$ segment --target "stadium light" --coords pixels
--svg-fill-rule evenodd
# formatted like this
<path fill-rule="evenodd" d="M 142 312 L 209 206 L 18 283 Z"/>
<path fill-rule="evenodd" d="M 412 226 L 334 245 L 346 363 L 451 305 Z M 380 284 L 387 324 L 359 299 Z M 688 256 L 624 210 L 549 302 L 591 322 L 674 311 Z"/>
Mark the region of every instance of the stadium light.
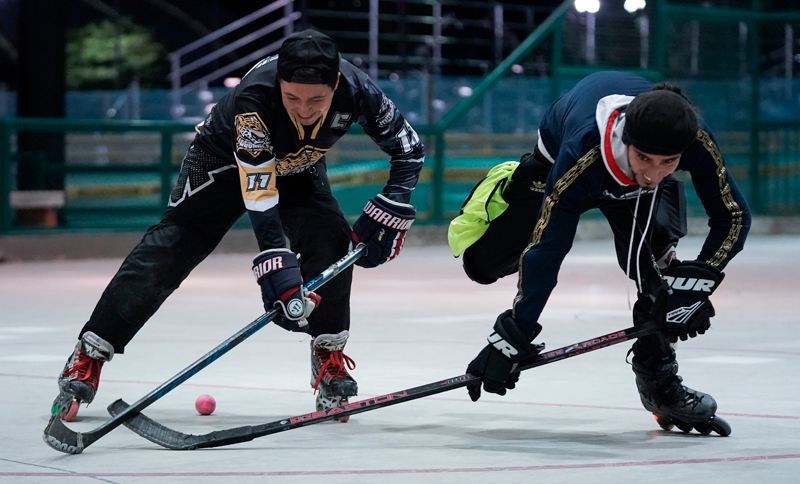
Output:
<path fill-rule="evenodd" d="M 574 5 L 577 11 L 581 13 L 598 13 L 600 6 L 600 0 L 575 0 Z"/>
<path fill-rule="evenodd" d="M 629 12 L 629 13 L 633 13 L 640 9 L 644 9 L 646 5 L 646 0 L 625 0 L 624 6 L 625 10 Z"/>
<path fill-rule="evenodd" d="M 471 87 L 467 86 L 460 86 L 457 90 L 459 96 L 464 97 L 468 97 L 473 94 L 473 90 Z"/>

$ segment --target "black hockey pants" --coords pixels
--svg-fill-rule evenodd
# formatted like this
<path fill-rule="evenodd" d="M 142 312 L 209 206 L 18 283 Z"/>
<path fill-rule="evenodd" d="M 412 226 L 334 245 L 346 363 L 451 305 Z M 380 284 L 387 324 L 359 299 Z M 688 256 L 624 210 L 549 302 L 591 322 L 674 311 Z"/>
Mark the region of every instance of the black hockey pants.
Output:
<path fill-rule="evenodd" d="M 543 202 L 543 188 L 552 165 L 537 150 L 531 155 L 523 156 L 502 196 L 509 205 L 502 214 L 492 221 L 484 235 L 463 253 L 463 266 L 466 273 L 472 280 L 482 284 L 490 284 L 519 270 L 520 256 L 529 243 Z M 659 285 L 658 279 L 650 254 L 657 260 L 664 256 L 687 233 L 685 193 L 682 182 L 670 176 L 659 187 L 654 214 L 640 255 L 639 266 L 642 271 L 643 284 L 649 286 L 645 292 L 657 291 Z M 612 231 L 619 265 L 625 271 L 627 260 L 636 198 L 622 200 L 606 198 L 588 201 L 583 211 L 598 208 L 607 219 Z M 634 235 L 630 275 L 636 281 L 636 252 L 642 231 L 646 225 L 652 194 L 642 194 L 636 223 L 639 227 Z"/>
<path fill-rule="evenodd" d="M 122 353 L 126 345 L 197 265 L 211 253 L 237 219 L 245 212 L 237 167 L 192 145 L 183 162 L 177 184 L 172 193 L 171 202 L 160 223 L 149 227 L 140 242 L 127 257 L 101 297 L 89 320 L 80 333 L 92 331 L 112 344 L 116 353 Z M 323 159 L 313 169 L 296 175 L 278 177 L 276 182 L 280 195 L 278 210 L 283 229 L 293 251 L 301 254 L 301 270 L 304 280 L 309 280 L 346 254 L 350 245 L 351 229 L 330 189 Z M 349 329 L 349 303 L 352 272 L 351 268 L 339 274 L 316 292 L 322 297 L 322 304 L 308 317 L 312 336 Z M 253 297 L 261 297 L 254 280 Z"/>

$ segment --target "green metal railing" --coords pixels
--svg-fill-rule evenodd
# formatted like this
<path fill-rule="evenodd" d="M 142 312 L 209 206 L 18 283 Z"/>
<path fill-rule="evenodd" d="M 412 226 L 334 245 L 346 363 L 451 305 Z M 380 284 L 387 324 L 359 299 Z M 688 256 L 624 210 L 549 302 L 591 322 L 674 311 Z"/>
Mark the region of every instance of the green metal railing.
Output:
<path fill-rule="evenodd" d="M 105 175 L 117 173 L 134 174 L 156 174 L 159 181 L 159 204 L 150 206 L 96 206 L 79 209 L 97 214 L 129 212 L 148 213 L 152 215 L 162 214 L 169 202 L 173 179 L 180 167 L 178 160 L 182 159 L 184 153 L 176 151 L 174 135 L 184 133 L 190 134 L 194 132 L 194 124 L 163 121 L 101 121 L 22 118 L 12 119 L 0 119 L 0 233 L 18 233 L 30 231 L 31 227 L 18 227 L 14 225 L 15 214 L 9 200 L 14 184 L 13 168 L 20 163 L 32 163 L 38 160 L 23 157 L 21 153 L 13 153 L 13 141 L 18 133 L 74 134 L 78 133 L 103 134 L 157 133 L 160 138 L 160 155 L 153 163 L 133 165 L 129 164 L 107 165 L 65 163 L 42 160 L 36 171 L 44 175 L 56 174 L 64 178 L 70 175 L 83 174 L 94 174 Z M 443 218 L 432 215 L 442 208 L 441 195 L 443 180 L 443 157 L 437 153 L 444 145 L 444 137 L 441 128 L 434 126 L 419 126 L 415 128 L 419 135 L 433 141 L 427 148 L 433 152 L 429 159 L 434 160 L 431 181 L 431 198 L 429 206 L 434 207 L 429 214 L 423 214 L 423 222 L 438 221 Z M 357 125 L 352 131 L 353 136 L 367 136 Z M 70 208 L 68 200 L 66 212 L 73 212 L 78 209 Z M 59 228 L 65 229 L 68 225 Z"/>
<path fill-rule="evenodd" d="M 156 165 L 133 167 L 114 167 L 82 166 L 61 164 L 50 166 L 50 170 L 61 170 L 63 174 L 77 173 L 108 172 L 119 170 L 159 173 L 161 182 L 161 208 L 166 207 L 170 196 L 171 178 L 178 166 L 172 162 L 173 133 L 192 131 L 193 126 L 182 123 L 151 121 L 123 122 L 81 121 L 41 119 L 0 119 L 0 233 L 8 233 L 19 229 L 13 226 L 13 213 L 8 201 L 12 183 L 11 168 L 12 164 L 11 139 L 19 131 L 57 133 L 96 132 L 122 133 L 135 131 L 158 132 L 161 136 L 161 161 Z M 500 78 L 506 74 L 514 63 L 525 56 L 552 34 L 560 31 L 561 23 L 572 5 L 572 0 L 565 0 L 554 13 L 533 32 L 515 51 L 481 82 L 472 95 L 464 99 L 437 124 L 430 126 L 414 126 L 417 133 L 427 140 L 426 147 L 428 160 L 432 160 L 432 168 L 430 195 L 430 214 L 423 220 L 434 223 L 445 222 L 444 193 L 445 152 L 446 148 L 445 134 L 455 121 L 466 113 Z M 556 52 L 560 46 L 554 43 L 554 57 L 560 54 Z M 352 132 L 357 135 L 361 131 L 356 128 Z"/>
<path fill-rule="evenodd" d="M 49 173 L 57 172 L 63 175 L 74 173 L 112 173 L 117 172 L 132 173 L 141 172 L 158 174 L 161 184 L 160 196 L 161 210 L 168 204 L 171 188 L 171 179 L 178 166 L 172 162 L 173 135 L 177 133 L 190 132 L 194 130 L 194 125 L 182 123 L 159 121 L 106 121 L 20 118 L 16 119 L 0 119 L 0 232 L 9 232 L 14 230 L 13 221 L 14 216 L 9 201 L 9 197 L 13 184 L 11 169 L 14 164 L 12 149 L 12 138 L 20 132 L 31 133 L 103 133 L 158 132 L 161 137 L 161 154 L 158 164 L 142 166 L 114 166 L 76 165 L 61 163 L 46 163 L 41 168 Z"/>
<path fill-rule="evenodd" d="M 650 69 L 618 68 L 637 73 L 654 80 L 661 79 L 666 67 L 669 23 L 671 19 L 701 19 L 711 22 L 744 22 L 750 27 L 747 39 L 747 78 L 738 80 L 749 84 L 748 131 L 739 130 L 741 142 L 730 152 L 723 146 L 729 168 L 743 187 L 754 212 L 780 214 L 798 212 L 800 199 L 800 123 L 767 123 L 760 120 L 759 22 L 763 21 L 800 20 L 799 12 L 767 13 L 761 11 L 759 0 L 753 0 L 753 9 L 712 8 L 677 5 L 661 0 L 649 2 L 653 29 L 652 36 Z M 427 158 L 425 169 L 431 176 L 424 182 L 427 198 L 425 211 L 420 218 L 420 222 L 443 223 L 452 210 L 453 193 L 448 200 L 446 191 L 450 185 L 445 180 L 445 170 L 455 167 L 447 155 L 447 137 L 472 109 L 513 67 L 537 48 L 548 46 L 551 57 L 550 98 L 555 99 L 561 92 L 562 80 L 579 78 L 596 71 L 615 68 L 608 66 L 566 65 L 562 62 L 565 20 L 573 5 L 573 0 L 566 0 L 493 71 L 474 88 L 471 95 L 463 99 L 435 125 L 414 127 L 426 143 Z M 175 155 L 174 134 L 193 132 L 193 125 L 182 123 L 155 121 L 114 122 L 37 119 L 0 119 L 0 233 L 13 233 L 24 229 L 14 226 L 12 209 L 9 204 L 9 195 L 13 182 L 12 165 L 23 161 L 14 158 L 12 140 L 16 133 L 114 133 L 151 132 L 160 134 L 160 156 L 157 163 L 144 166 L 105 166 L 50 163 L 47 169 L 65 175 L 87 173 L 137 172 L 157 175 L 160 182 L 159 192 L 160 206 L 150 211 L 162 211 L 168 204 L 172 179 L 179 166 Z M 355 125 L 348 136 L 365 136 L 362 129 Z M 99 212 L 103 207 L 93 207 Z"/>

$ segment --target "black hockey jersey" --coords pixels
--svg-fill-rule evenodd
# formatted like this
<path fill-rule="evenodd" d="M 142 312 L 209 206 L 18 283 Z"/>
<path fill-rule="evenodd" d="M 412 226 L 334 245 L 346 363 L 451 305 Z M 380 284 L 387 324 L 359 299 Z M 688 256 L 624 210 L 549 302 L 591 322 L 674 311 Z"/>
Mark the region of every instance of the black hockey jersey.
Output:
<path fill-rule="evenodd" d="M 390 176 L 382 192 L 394 200 L 405 203 L 409 202 L 424 160 L 424 149 L 416 133 L 397 110 L 393 102 L 361 71 L 345 60 L 340 61 L 340 80 L 329 109 L 313 126 L 304 126 L 290 115 L 283 106 L 278 75 L 277 77 L 277 55 L 261 60 L 245 75 L 240 83 L 219 101 L 205 120 L 197 126 L 196 143 L 200 148 L 238 165 L 243 199 L 252 216 L 259 211 L 268 217 L 278 203 L 279 197 L 275 182 L 275 176 L 290 176 L 307 170 L 319 162 L 336 141 L 344 135 L 354 123 L 360 124 L 380 148 L 391 157 Z"/>

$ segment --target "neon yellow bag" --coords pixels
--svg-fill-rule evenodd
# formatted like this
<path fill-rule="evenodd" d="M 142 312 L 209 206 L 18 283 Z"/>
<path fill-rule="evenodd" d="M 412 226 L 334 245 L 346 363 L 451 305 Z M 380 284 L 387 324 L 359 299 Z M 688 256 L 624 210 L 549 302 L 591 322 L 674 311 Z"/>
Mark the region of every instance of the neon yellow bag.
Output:
<path fill-rule="evenodd" d="M 451 221 L 448 230 L 448 242 L 455 257 L 459 257 L 465 250 L 481 238 L 488 228 L 489 224 L 506 210 L 509 204 L 501 197 L 519 163 L 515 161 L 508 161 L 494 167 L 489 171 L 484 179 L 476 185 L 461 207 L 460 215 Z"/>

